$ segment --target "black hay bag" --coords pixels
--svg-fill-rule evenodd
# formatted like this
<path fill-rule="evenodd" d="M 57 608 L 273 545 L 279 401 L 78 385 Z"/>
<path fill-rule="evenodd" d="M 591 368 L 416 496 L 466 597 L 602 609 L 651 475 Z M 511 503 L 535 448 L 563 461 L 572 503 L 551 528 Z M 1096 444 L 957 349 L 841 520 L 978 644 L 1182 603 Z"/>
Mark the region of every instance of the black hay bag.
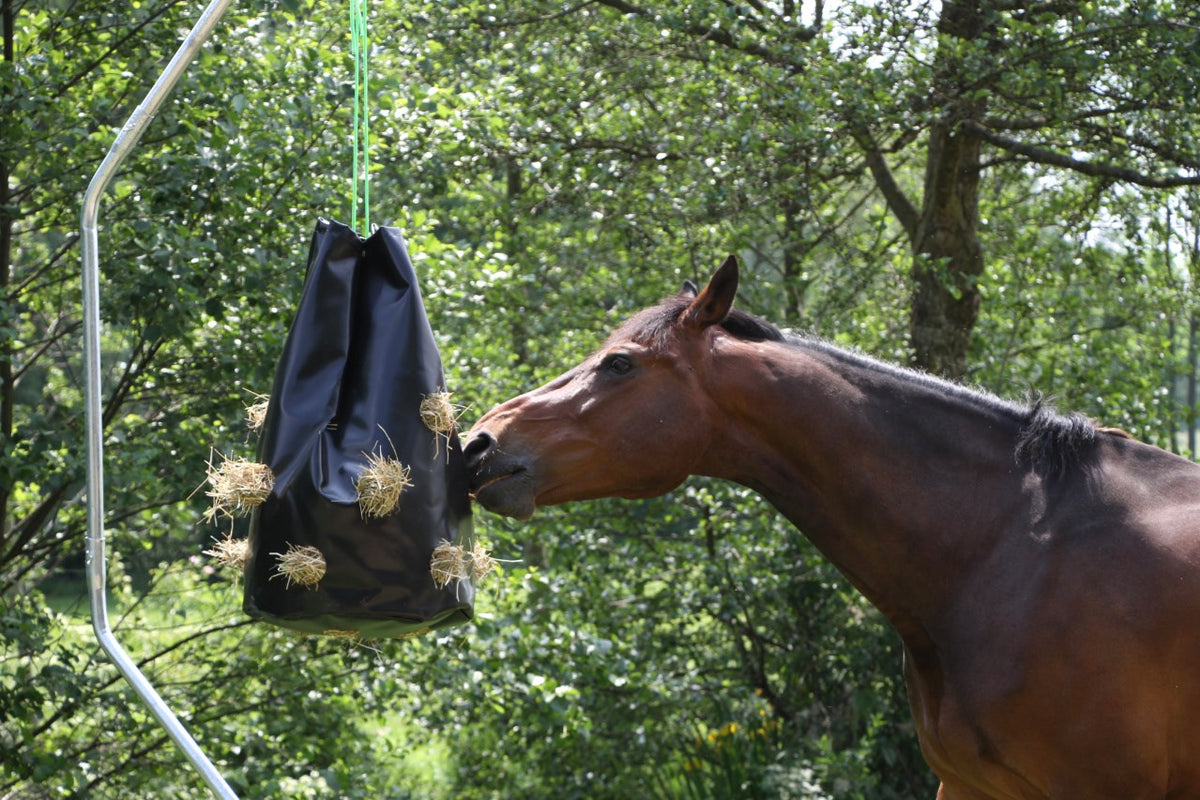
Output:
<path fill-rule="evenodd" d="M 465 465 L 456 433 L 437 433 L 422 421 L 421 406 L 425 397 L 445 390 L 441 362 L 402 236 L 395 228 L 380 228 L 366 240 L 343 224 L 320 220 L 313 236 L 302 297 L 279 363 L 260 440 L 258 458 L 274 473 L 274 488 L 251 517 L 243 609 L 253 618 L 301 631 L 373 638 L 405 636 L 471 620 L 473 590 L 468 580 L 452 580 L 439 588 L 431 573 L 431 558 L 439 545 L 469 546 L 473 534 Z M 360 507 L 357 483 L 373 459 L 398 460 L 408 471 L 397 511 L 374 517 Z M 324 564 L 306 572 L 288 556 L 315 553 Z"/>

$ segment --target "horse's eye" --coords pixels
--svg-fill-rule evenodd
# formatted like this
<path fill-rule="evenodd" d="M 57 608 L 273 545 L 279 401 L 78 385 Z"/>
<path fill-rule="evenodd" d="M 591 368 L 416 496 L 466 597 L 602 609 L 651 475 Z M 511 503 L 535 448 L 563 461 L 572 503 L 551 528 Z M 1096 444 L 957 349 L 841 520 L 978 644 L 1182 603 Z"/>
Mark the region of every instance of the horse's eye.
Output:
<path fill-rule="evenodd" d="M 601 369 L 612 374 L 619 375 L 624 375 L 629 373 L 634 368 L 634 362 L 629 356 L 622 353 L 615 353 L 607 356 L 601 363 Z"/>

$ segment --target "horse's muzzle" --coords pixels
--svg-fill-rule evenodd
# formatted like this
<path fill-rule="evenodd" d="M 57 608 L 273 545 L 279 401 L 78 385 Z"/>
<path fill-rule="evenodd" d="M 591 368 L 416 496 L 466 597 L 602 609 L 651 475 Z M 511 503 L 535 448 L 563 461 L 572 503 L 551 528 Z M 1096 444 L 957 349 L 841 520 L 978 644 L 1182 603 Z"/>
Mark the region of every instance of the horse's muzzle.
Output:
<path fill-rule="evenodd" d="M 535 510 L 535 484 L 528 460 L 518 455 L 505 452 L 492 434 L 485 430 L 470 434 L 463 451 L 470 478 L 469 487 L 472 498 L 489 511 L 523 520 L 528 519 Z"/>

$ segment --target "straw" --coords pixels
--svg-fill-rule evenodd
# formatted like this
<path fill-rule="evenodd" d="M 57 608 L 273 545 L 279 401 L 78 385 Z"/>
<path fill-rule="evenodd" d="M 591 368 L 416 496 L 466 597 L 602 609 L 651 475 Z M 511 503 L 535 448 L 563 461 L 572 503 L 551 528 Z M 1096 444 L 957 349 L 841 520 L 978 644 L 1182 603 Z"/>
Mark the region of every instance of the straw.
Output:
<path fill-rule="evenodd" d="M 286 588 L 290 588 L 293 582 L 309 588 L 315 588 L 326 572 L 326 562 L 321 552 L 313 546 L 304 546 L 298 547 L 289 543 L 286 553 L 271 552 L 278 560 L 275 572 L 271 577 L 285 577 Z"/>
<path fill-rule="evenodd" d="M 440 454 L 440 440 L 444 438 L 449 446 L 450 437 L 455 433 L 458 418 L 466 410 L 451 403 L 451 393 L 446 391 L 438 391 L 430 394 L 423 395 L 419 411 L 423 424 L 435 434 L 435 460 Z"/>
<path fill-rule="evenodd" d="M 239 539 L 233 537 L 232 533 L 228 533 L 221 539 L 214 539 L 215 544 L 208 550 L 201 551 L 206 555 L 214 559 L 219 566 L 242 570 L 251 554 L 248 540 L 244 538 Z"/>
<path fill-rule="evenodd" d="M 466 562 L 466 554 L 463 548 L 444 539 L 434 550 L 431 557 L 430 571 L 435 584 L 439 588 L 443 588 L 452 581 L 459 581 L 469 578 L 470 572 Z"/>
<path fill-rule="evenodd" d="M 245 407 L 245 413 L 247 425 L 250 432 L 256 434 L 260 432 L 264 424 L 269 404 L 269 397 L 265 395 L 255 394 L 256 402 Z"/>
<path fill-rule="evenodd" d="M 451 392 L 439 391 L 423 396 L 420 406 L 420 415 L 423 422 L 430 430 L 438 434 L 447 435 L 455 430 L 458 416 L 462 413 L 450 402 Z"/>
<path fill-rule="evenodd" d="M 402 491 L 413 485 L 410 479 L 410 469 L 397 460 L 378 454 L 367 454 L 368 465 L 357 478 L 355 486 L 362 519 L 381 518 L 387 516 L 398 510 Z"/>
<path fill-rule="evenodd" d="M 205 517 L 210 520 L 219 514 L 229 517 L 245 514 L 260 504 L 269 496 L 274 484 L 274 477 L 267 465 L 240 458 L 232 459 L 221 454 L 222 463 L 215 466 L 210 459 L 208 463 L 207 478 L 210 488 L 206 495 L 213 499 L 212 505 Z"/>
<path fill-rule="evenodd" d="M 497 562 L 480 542 L 475 542 L 469 551 L 460 545 L 444 540 L 432 552 L 430 569 L 435 585 L 439 588 L 443 588 L 451 582 L 472 579 L 473 583 L 478 584 L 496 568 Z"/>

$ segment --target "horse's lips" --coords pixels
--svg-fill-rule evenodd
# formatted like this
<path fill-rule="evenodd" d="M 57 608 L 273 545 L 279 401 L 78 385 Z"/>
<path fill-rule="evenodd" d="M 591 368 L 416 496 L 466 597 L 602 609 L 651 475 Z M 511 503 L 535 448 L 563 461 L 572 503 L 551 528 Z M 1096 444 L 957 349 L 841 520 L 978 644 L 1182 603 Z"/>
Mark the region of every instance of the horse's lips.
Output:
<path fill-rule="evenodd" d="M 525 468 L 517 468 L 511 471 L 490 478 L 473 490 L 472 495 L 477 497 L 479 493 L 493 486 L 525 472 Z"/>
<path fill-rule="evenodd" d="M 528 519 L 533 514 L 535 507 L 529 481 L 530 473 L 525 466 L 517 466 L 508 471 L 486 477 L 471 493 L 472 499 L 484 508 L 492 512 L 522 520 Z"/>

